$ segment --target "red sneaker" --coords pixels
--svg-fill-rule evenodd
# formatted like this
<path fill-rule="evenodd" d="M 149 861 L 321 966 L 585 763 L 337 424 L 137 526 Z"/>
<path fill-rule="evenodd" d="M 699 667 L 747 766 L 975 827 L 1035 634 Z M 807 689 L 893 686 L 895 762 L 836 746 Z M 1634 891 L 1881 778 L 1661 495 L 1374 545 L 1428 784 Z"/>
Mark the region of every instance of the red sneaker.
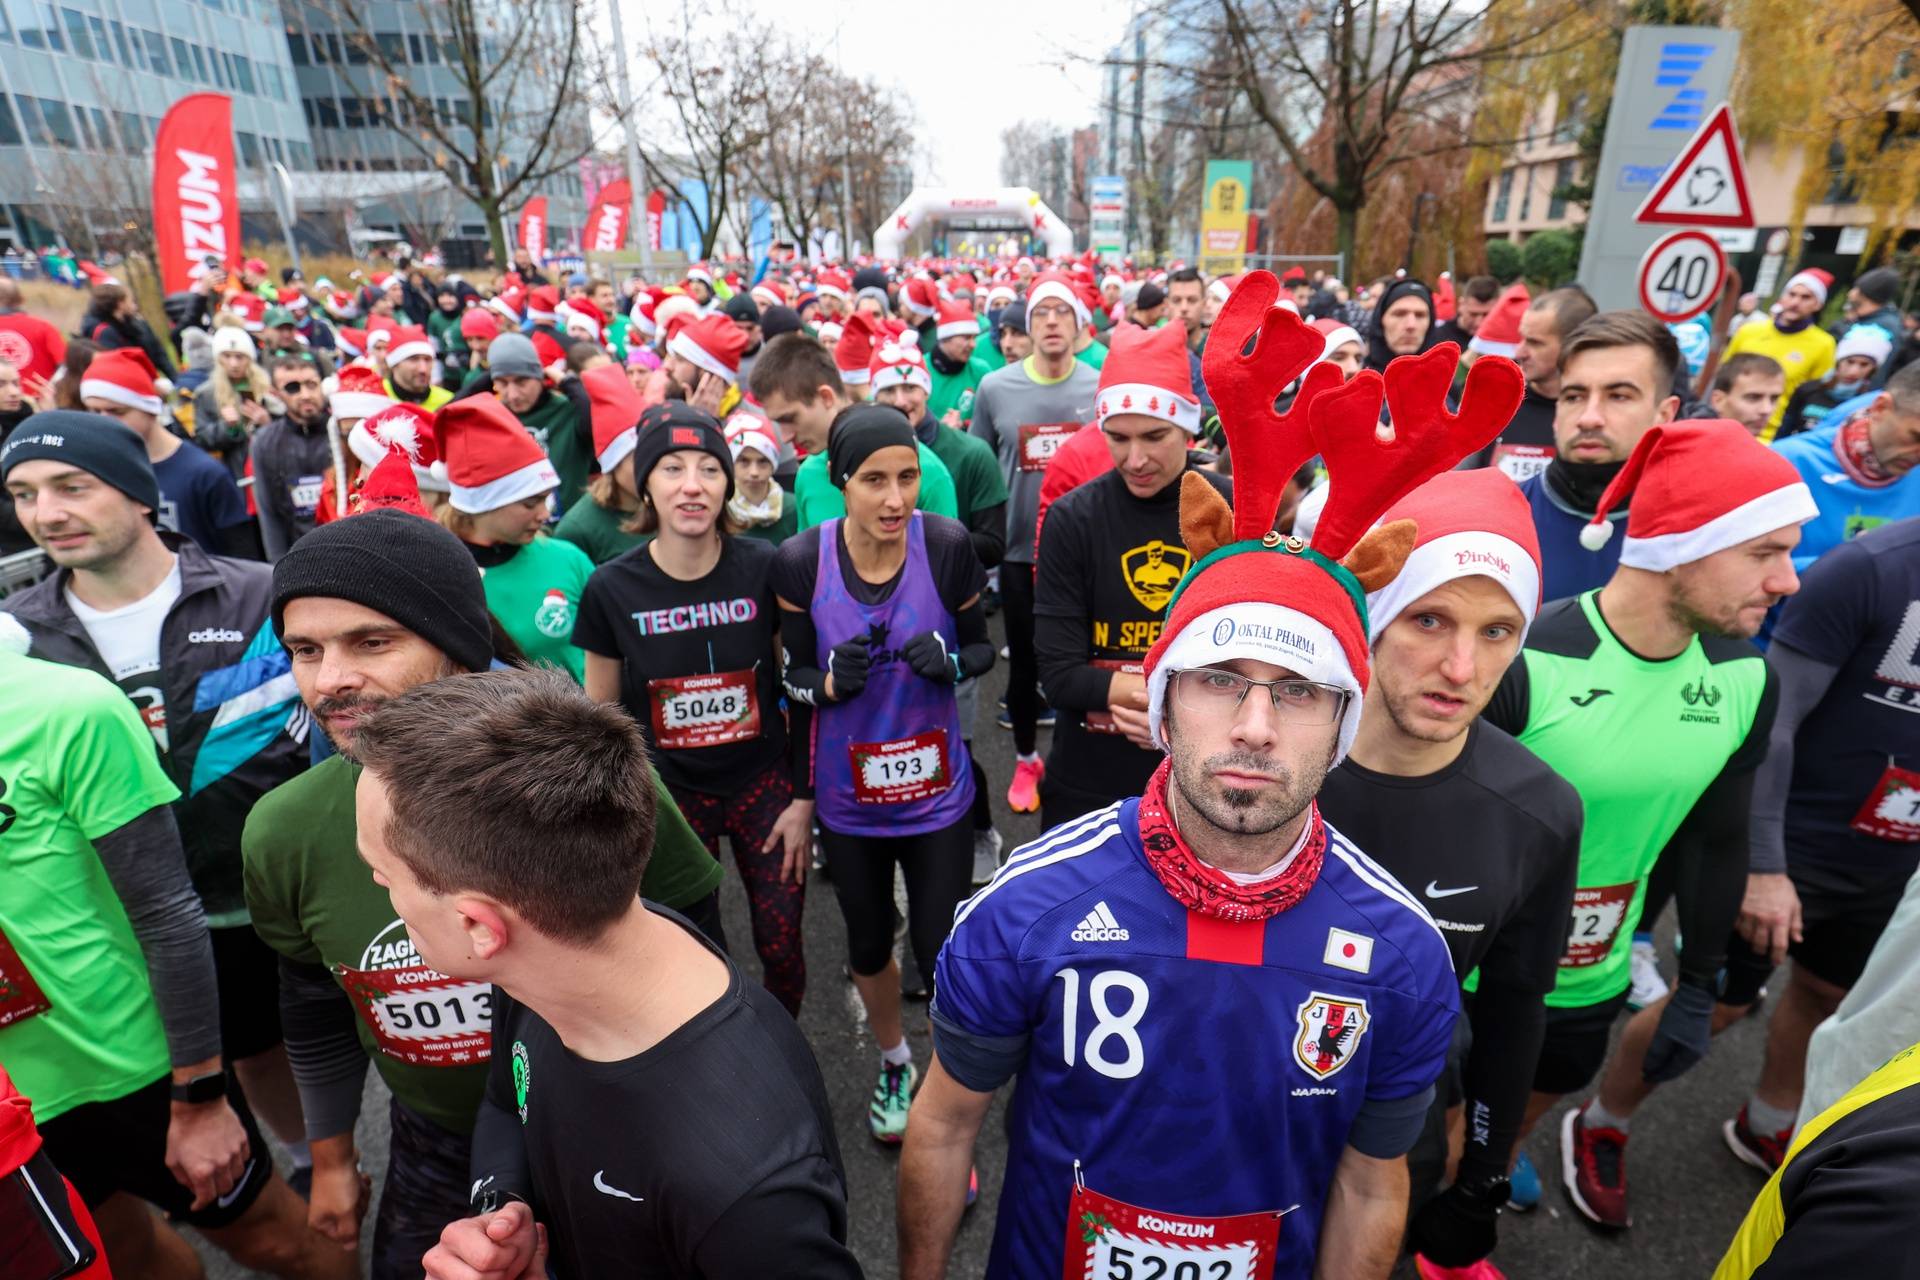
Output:
<path fill-rule="evenodd" d="M 1026 813 L 1037 812 L 1040 806 L 1038 789 L 1046 773 L 1043 761 L 1035 759 L 1030 761 L 1017 760 L 1012 780 L 1007 795 L 1008 806 L 1015 812 Z"/>
<path fill-rule="evenodd" d="M 1794 1133 L 1792 1126 L 1771 1135 L 1757 1133 L 1750 1127 L 1747 1107 L 1743 1105 L 1736 1117 L 1723 1124 L 1723 1135 L 1730 1151 L 1741 1161 L 1769 1174 L 1777 1170 L 1783 1162 Z"/>
<path fill-rule="evenodd" d="M 1561 1139 L 1563 1182 L 1576 1209 L 1594 1224 L 1611 1229 L 1624 1229 L 1632 1225 L 1628 1205 L 1624 1155 L 1628 1134 L 1611 1128 L 1589 1128 L 1584 1122 L 1585 1107 L 1569 1112 L 1563 1121 Z"/>
<path fill-rule="evenodd" d="M 1445 1267 L 1433 1262 L 1416 1252 L 1415 1257 L 1416 1272 L 1421 1280 L 1506 1280 L 1505 1274 L 1487 1258 L 1464 1267 Z"/>

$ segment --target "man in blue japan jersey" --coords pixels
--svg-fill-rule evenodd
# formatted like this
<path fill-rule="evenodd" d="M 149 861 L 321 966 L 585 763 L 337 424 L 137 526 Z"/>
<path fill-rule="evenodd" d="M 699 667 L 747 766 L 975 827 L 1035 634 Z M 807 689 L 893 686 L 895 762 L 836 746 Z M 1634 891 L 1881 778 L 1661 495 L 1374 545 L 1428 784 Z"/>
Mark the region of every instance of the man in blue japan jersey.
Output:
<path fill-rule="evenodd" d="M 960 910 L 937 967 L 931 1016 L 937 1056 L 909 1116 L 899 1182 L 900 1273 L 911 1280 L 942 1276 L 962 1208 L 973 1141 L 996 1089 L 1017 1074 L 1006 1171 L 987 1276 L 1134 1279 L 1384 1278 L 1393 1266 L 1408 1208 L 1406 1162 L 1445 1059 L 1458 1007 L 1457 982 L 1438 928 L 1407 891 L 1321 818 L 1314 797 L 1356 732 L 1368 666 L 1363 592 L 1390 580 L 1413 545 L 1409 524 L 1365 534 L 1393 495 L 1366 494 L 1364 477 L 1334 501 L 1357 504 L 1320 526 L 1315 547 L 1273 535 L 1270 508 L 1233 515 L 1210 486 L 1183 492 L 1182 526 L 1197 568 L 1183 580 L 1147 662 L 1150 733 L 1168 754 L 1143 794 L 1060 826 L 1020 851 Z M 1277 443 L 1235 463 L 1236 491 L 1278 497 L 1257 473 L 1299 464 Z M 1289 335 L 1261 328 L 1262 349 Z M 1371 439 L 1371 415 L 1353 434 Z"/>

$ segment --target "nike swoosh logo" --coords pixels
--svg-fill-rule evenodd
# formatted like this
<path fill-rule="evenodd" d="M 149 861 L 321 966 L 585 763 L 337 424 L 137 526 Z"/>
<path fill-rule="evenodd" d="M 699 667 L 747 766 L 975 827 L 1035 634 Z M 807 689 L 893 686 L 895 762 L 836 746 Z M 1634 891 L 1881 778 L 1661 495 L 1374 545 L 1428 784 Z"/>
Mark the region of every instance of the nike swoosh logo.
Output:
<path fill-rule="evenodd" d="M 1480 886 L 1467 886 L 1455 888 L 1441 889 L 1437 887 L 1437 882 L 1431 880 L 1425 890 L 1426 896 L 1436 899 L 1444 898 L 1474 891 Z"/>
<path fill-rule="evenodd" d="M 1611 695 L 1612 691 L 1607 689 L 1590 688 L 1588 693 L 1584 698 L 1570 695 L 1569 699 L 1575 706 L 1587 707 L 1602 697 Z"/>
<path fill-rule="evenodd" d="M 644 1199 L 609 1185 L 604 1180 L 604 1170 L 598 1170 L 593 1179 L 593 1185 L 596 1190 L 608 1195 L 626 1199 L 636 1203 L 643 1203 Z"/>
<path fill-rule="evenodd" d="M 218 1197 L 216 1203 L 217 1207 L 224 1208 L 228 1207 L 238 1198 L 247 1187 L 255 1162 L 254 1158 L 250 1157 L 241 1174 L 230 1191 Z"/>

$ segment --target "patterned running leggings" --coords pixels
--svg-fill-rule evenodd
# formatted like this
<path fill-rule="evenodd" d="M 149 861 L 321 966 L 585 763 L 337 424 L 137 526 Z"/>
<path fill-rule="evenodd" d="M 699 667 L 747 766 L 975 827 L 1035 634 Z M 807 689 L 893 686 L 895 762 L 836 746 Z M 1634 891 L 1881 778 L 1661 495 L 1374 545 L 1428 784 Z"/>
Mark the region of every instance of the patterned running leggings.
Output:
<path fill-rule="evenodd" d="M 802 936 L 804 884 L 780 878 L 784 852 L 779 846 L 765 853 L 761 849 L 776 820 L 792 800 L 791 781 L 784 761 L 751 779 L 731 796 L 724 797 L 675 787 L 669 789 L 687 821 L 717 859 L 721 834 L 728 836 L 749 903 L 753 941 L 763 969 L 765 987 L 797 1018 L 805 989 L 806 975 Z"/>

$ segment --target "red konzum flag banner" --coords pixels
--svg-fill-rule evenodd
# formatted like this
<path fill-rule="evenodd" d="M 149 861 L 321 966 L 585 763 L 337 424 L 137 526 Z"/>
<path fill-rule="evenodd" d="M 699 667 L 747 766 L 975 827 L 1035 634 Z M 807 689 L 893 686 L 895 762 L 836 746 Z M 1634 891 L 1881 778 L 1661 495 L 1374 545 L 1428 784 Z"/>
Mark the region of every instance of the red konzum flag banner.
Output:
<path fill-rule="evenodd" d="M 631 190 L 628 180 L 619 179 L 603 187 L 597 195 L 586 224 L 585 244 L 589 251 L 606 253 L 617 252 L 624 248 L 629 228 L 631 208 Z"/>
<path fill-rule="evenodd" d="M 656 189 L 649 192 L 646 207 L 648 244 L 651 251 L 660 251 L 662 247 L 664 218 L 666 206 L 666 197 L 663 191 Z"/>
<path fill-rule="evenodd" d="M 157 249 L 161 263 L 163 290 L 170 293 L 187 290 L 208 270 L 208 259 L 223 265 L 240 253 L 240 223 L 230 97 L 216 93 L 199 93 L 180 99 L 166 113 L 156 135 L 152 198 Z"/>
<path fill-rule="evenodd" d="M 530 199 L 523 209 L 519 225 L 518 244 L 526 249 L 536 265 L 544 261 L 546 253 L 548 200 L 545 195 L 537 195 Z"/>

